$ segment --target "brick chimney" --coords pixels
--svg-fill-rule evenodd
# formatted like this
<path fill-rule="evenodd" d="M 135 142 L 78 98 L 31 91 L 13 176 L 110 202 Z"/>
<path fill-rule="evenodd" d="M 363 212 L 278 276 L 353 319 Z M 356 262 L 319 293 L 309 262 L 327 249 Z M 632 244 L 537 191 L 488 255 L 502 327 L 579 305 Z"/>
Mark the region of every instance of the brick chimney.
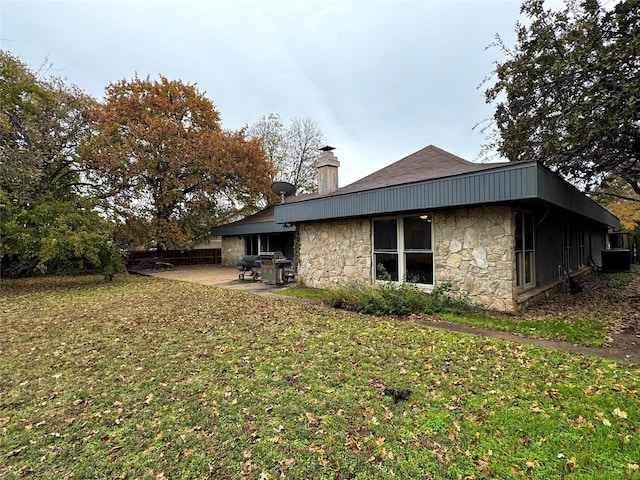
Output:
<path fill-rule="evenodd" d="M 322 195 L 332 193 L 338 189 L 338 167 L 341 165 L 337 158 L 333 153 L 334 147 L 327 146 L 320 148 L 322 152 L 316 162 L 316 166 L 318 171 L 318 192 Z"/>

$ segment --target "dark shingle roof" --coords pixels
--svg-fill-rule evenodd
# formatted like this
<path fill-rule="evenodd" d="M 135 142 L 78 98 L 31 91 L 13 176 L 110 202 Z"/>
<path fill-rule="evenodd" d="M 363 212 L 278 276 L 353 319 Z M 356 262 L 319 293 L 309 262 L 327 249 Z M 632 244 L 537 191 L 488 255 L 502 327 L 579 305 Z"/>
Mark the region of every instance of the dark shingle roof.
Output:
<path fill-rule="evenodd" d="M 332 196 L 359 192 L 381 188 L 419 182 L 432 179 L 441 178 L 495 168 L 509 163 L 510 162 L 492 163 L 476 163 L 470 162 L 443 150 L 433 145 L 430 145 L 418 151 L 357 181 L 324 196 Z M 286 203 L 290 203 L 318 198 L 320 194 L 303 195 L 288 198 Z"/>
<path fill-rule="evenodd" d="M 296 228 L 275 223 L 275 206 L 271 206 L 250 216 L 234 222 L 212 228 L 211 232 L 213 236 L 220 235 L 244 235 L 268 233 L 280 233 L 294 230 Z"/>
<path fill-rule="evenodd" d="M 248 224 L 267 222 L 274 222 L 275 217 L 274 213 L 275 207 L 273 206 L 269 206 L 263 210 L 237 221 L 228 224 L 226 225 L 232 226 L 236 226 Z"/>
<path fill-rule="evenodd" d="M 482 164 L 470 162 L 432 145 L 430 145 L 341 189 L 339 193 L 349 193 L 428 180 L 493 168 L 499 164 Z"/>

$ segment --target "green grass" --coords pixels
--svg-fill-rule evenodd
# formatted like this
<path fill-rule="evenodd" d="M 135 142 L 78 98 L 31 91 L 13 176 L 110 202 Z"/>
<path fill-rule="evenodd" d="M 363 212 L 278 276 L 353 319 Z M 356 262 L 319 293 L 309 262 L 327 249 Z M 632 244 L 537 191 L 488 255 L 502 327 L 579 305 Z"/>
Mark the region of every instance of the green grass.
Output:
<path fill-rule="evenodd" d="M 406 321 L 359 315 L 318 305 L 301 304 L 193 284 L 145 278 L 119 277 L 111 284 L 103 283 L 97 276 L 2 282 L 0 298 L 0 478 L 217 478 L 364 478 L 640 479 L 640 367 L 480 337 L 435 330 Z M 397 402 L 384 390 L 409 389 L 409 399 Z"/>
<path fill-rule="evenodd" d="M 319 289 L 300 286 L 295 286 L 295 285 L 276 290 L 278 294 L 300 298 L 305 298 L 323 301 L 326 297 L 326 293 L 324 289 Z"/>
<path fill-rule="evenodd" d="M 463 300 L 453 300 L 444 295 L 446 288 L 431 294 L 423 293 L 411 285 L 399 287 L 390 284 L 379 286 L 349 286 L 327 289 L 315 289 L 304 287 L 289 287 L 280 291 L 280 294 L 303 298 L 318 299 L 334 307 L 382 316 L 387 315 L 406 315 L 412 313 L 424 313 L 453 322 L 510 332 L 542 338 L 565 341 L 586 346 L 602 346 L 607 333 L 607 320 L 597 313 L 587 314 L 583 312 L 569 315 L 563 310 L 561 318 L 547 315 L 536 318 L 521 318 L 516 315 L 505 315 L 499 316 L 468 304 Z M 617 290 L 625 288 L 634 277 L 630 272 L 606 275 L 607 287 Z"/>
<path fill-rule="evenodd" d="M 625 288 L 635 277 L 634 273 L 630 272 L 620 272 L 611 274 L 612 273 L 606 274 L 607 284 L 610 288 L 617 289 Z"/>
<path fill-rule="evenodd" d="M 463 314 L 459 315 L 447 314 L 441 314 L 440 317 L 450 321 L 471 325 L 543 338 L 566 341 L 575 344 L 590 346 L 602 346 L 607 331 L 604 319 L 575 317 L 566 319 L 552 318 L 546 318 L 531 320 L 512 318 L 498 318 L 480 314 Z"/>

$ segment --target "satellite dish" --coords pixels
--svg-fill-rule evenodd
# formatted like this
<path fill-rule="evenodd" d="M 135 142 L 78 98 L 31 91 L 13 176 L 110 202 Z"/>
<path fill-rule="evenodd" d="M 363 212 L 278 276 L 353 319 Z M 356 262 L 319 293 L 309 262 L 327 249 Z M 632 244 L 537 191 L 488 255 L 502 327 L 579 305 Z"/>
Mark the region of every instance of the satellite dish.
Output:
<path fill-rule="evenodd" d="M 281 197 L 281 203 L 284 203 L 284 198 L 294 194 L 296 190 L 295 186 L 287 182 L 274 182 L 271 187 L 273 192 Z"/>

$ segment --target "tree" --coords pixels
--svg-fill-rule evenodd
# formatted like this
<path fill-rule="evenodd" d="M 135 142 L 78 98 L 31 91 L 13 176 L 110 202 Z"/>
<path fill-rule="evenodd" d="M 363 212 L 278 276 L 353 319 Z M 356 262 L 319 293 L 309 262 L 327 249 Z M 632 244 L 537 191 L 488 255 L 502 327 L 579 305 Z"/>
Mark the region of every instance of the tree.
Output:
<path fill-rule="evenodd" d="M 324 136 L 316 123 L 308 119 L 293 118 L 288 128 L 284 126 L 277 114 L 270 114 L 263 117 L 248 129 L 250 137 L 261 141 L 264 150 L 276 169 L 276 180 L 286 181 L 296 186 L 296 193 L 309 193 L 317 190 L 317 172 L 315 163 L 320 153 L 318 149 L 324 145 Z"/>
<path fill-rule="evenodd" d="M 640 96 L 637 89 L 640 84 L 640 2 L 636 0 L 622 0 L 608 11 L 596 0 L 568 1 L 563 11 L 544 10 L 543 0 L 526 0 L 520 10 L 529 20 L 517 26 L 517 45 L 509 49 L 498 36 L 496 43 L 506 55 L 506 61 L 497 63 L 494 73 L 496 83 L 485 91 L 486 102 L 497 104 L 493 119 L 498 132 L 491 146 L 511 161 L 534 159 L 548 166 L 586 190 L 591 190 L 614 176 L 624 180 L 636 194 L 640 194 Z"/>
<path fill-rule="evenodd" d="M 45 192 L 68 192 L 81 185 L 76 150 L 89 133 L 86 114 L 95 101 L 76 87 L 56 78 L 40 79 L 16 58 L 5 52 L 0 52 L 1 71 L 0 76 L 0 122 L 2 126 L 0 145 L 3 189 L 15 196 L 25 197 Z"/>
<path fill-rule="evenodd" d="M 15 255 L 14 273 L 27 276 L 37 272 L 65 272 L 84 266 L 87 261 L 101 269 L 108 279 L 123 266 L 111 238 L 111 225 L 97 213 L 95 201 L 89 197 L 76 156 L 76 150 L 89 133 L 85 114 L 94 101 L 78 89 L 56 78 L 41 79 L 9 52 L 0 51 L 0 169 L 0 253 Z"/>
<path fill-rule="evenodd" d="M 636 194 L 627 183 L 616 177 L 609 177 L 604 187 L 596 189 L 593 196 L 594 200 L 601 204 L 620 219 L 622 229 L 632 232 L 636 227 L 637 222 L 640 222 L 640 195 Z M 614 197 L 610 192 L 616 192 Z"/>
<path fill-rule="evenodd" d="M 245 129 L 235 132 L 225 131 L 221 128 L 219 114 L 209 99 L 199 92 L 196 86 L 170 80 L 161 76 L 159 81 L 136 78 L 111 84 L 106 89 L 106 101 L 94 109 L 92 119 L 96 135 L 82 149 L 83 164 L 90 170 L 92 179 L 101 185 L 111 198 L 120 224 L 128 224 L 147 229 L 147 236 L 158 246 L 187 247 L 204 235 L 208 237 L 211 225 L 225 221 L 238 212 L 252 213 L 267 201 L 274 172 L 258 141 L 247 140 Z"/>

